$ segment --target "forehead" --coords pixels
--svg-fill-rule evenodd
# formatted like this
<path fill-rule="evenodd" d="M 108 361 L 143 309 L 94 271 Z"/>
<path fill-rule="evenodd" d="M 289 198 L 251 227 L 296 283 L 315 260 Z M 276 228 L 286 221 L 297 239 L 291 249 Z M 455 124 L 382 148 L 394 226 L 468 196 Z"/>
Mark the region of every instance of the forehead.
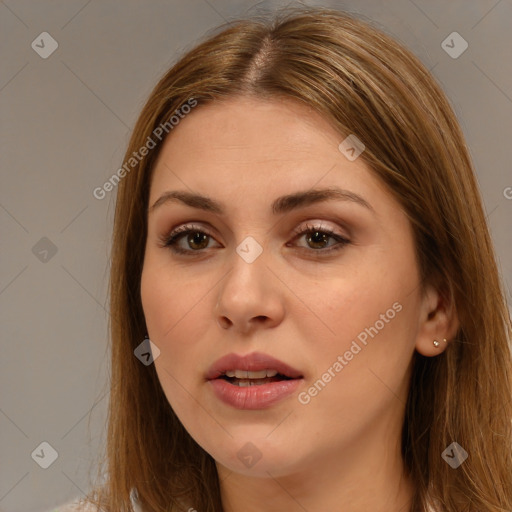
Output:
<path fill-rule="evenodd" d="M 237 97 L 232 99 L 211 103 L 197 107 L 172 131 L 165 143 L 171 150 L 184 143 L 187 147 L 193 145 L 195 153 L 202 156 L 214 152 L 220 156 L 229 156 L 234 159 L 239 155 L 247 156 L 248 152 L 254 156 L 281 157 L 291 152 L 290 158 L 297 153 L 302 154 L 317 150 L 330 144 L 336 148 L 342 136 L 319 114 L 309 107 L 291 99 L 281 100 L 260 100 L 249 97 Z"/>
<path fill-rule="evenodd" d="M 185 176 L 197 183 L 206 177 L 211 185 L 219 184 L 226 186 L 242 180 L 264 181 L 293 178 L 296 183 L 311 187 L 311 180 L 317 180 L 328 173 L 334 165 L 361 170 L 365 167 L 362 161 L 350 162 L 340 154 L 338 147 L 344 137 L 327 120 L 311 108 L 292 99 L 262 100 L 250 97 L 238 97 L 198 106 L 171 131 L 164 143 L 155 166 L 154 177 L 154 187 L 160 187 L 163 181 L 168 182 L 179 176 Z"/>

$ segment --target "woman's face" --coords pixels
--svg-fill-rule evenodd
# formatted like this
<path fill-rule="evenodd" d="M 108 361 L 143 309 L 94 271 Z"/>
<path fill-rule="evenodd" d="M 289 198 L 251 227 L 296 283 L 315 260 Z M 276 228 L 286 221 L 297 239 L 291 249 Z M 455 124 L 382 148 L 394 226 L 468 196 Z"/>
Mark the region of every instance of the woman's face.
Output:
<path fill-rule="evenodd" d="M 256 476 L 287 475 L 320 467 L 331 470 L 348 460 L 366 460 L 368 469 L 384 456 L 399 456 L 399 443 L 412 357 L 425 315 L 411 227 L 398 203 L 357 154 L 361 147 L 338 149 L 343 138 L 319 115 L 291 100 L 276 102 L 237 97 L 224 102 L 198 107 L 175 127 L 164 144 L 155 167 L 150 190 L 147 239 L 141 286 L 142 302 L 150 340 L 161 350 L 155 361 L 157 374 L 169 403 L 191 436 L 216 459 L 219 469 Z M 330 189 L 331 196 L 312 192 Z M 174 239 L 173 245 L 165 246 L 165 239 Z"/>

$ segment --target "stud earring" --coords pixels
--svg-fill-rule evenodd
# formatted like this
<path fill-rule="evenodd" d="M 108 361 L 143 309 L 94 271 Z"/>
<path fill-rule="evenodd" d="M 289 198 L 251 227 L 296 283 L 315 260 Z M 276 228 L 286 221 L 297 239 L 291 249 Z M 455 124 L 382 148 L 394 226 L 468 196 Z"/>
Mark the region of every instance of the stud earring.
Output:
<path fill-rule="evenodd" d="M 436 348 L 440 346 L 440 342 L 436 340 L 434 340 L 433 343 Z M 445 339 L 442 340 L 444 341 L 442 342 L 447 343 L 447 340 Z"/>

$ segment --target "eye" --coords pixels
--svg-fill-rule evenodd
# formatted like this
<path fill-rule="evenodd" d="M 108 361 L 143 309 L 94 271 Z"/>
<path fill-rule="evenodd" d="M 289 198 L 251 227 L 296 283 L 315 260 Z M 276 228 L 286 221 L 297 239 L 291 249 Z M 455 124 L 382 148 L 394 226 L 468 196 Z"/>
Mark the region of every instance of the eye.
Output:
<path fill-rule="evenodd" d="M 185 254 L 189 255 L 192 253 L 198 253 L 207 248 L 208 246 L 208 239 L 213 238 L 211 235 L 202 228 L 199 228 L 192 225 L 183 225 L 176 229 L 166 236 L 165 236 L 160 240 L 163 247 L 168 247 L 174 252 L 180 254 Z M 181 247 L 178 244 L 181 240 L 186 238 L 187 245 L 192 248 L 192 250 Z"/>
<path fill-rule="evenodd" d="M 175 253 L 193 256 L 199 254 L 209 247 L 209 239 L 213 239 L 213 236 L 203 229 L 192 225 L 183 225 L 173 231 L 160 239 L 161 247 L 166 247 Z M 328 228 L 320 226 L 311 226 L 307 224 L 294 231 L 295 236 L 293 240 L 306 236 L 306 242 L 310 247 L 299 247 L 311 253 L 324 254 L 339 250 L 351 242 L 344 237 Z M 184 239 L 189 248 L 184 248 L 178 244 Z M 328 243 L 330 238 L 337 242 L 329 247 Z M 288 242 L 286 246 L 291 246 Z"/>
<path fill-rule="evenodd" d="M 351 242 L 341 235 L 336 233 L 330 229 L 326 228 L 321 225 L 314 226 L 306 225 L 300 227 L 294 231 L 296 235 L 295 239 L 305 236 L 309 247 L 313 247 L 312 251 L 308 252 L 321 253 L 317 255 L 324 255 L 343 248 Z M 329 247 L 328 243 L 329 238 L 337 242 Z"/>

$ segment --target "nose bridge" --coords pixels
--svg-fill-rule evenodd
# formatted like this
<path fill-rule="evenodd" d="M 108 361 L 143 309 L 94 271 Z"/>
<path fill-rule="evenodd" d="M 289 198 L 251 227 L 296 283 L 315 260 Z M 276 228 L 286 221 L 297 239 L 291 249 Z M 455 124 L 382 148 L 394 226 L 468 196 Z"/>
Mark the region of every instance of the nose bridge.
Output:
<path fill-rule="evenodd" d="M 272 274 L 267 267 L 269 255 L 255 237 L 247 236 L 238 244 L 230 257 L 229 263 L 230 267 L 221 284 L 215 313 L 217 317 L 222 317 L 224 325 L 228 319 L 230 323 L 244 331 L 254 318 L 277 321 L 282 313 L 282 307 L 277 296 Z"/>
<path fill-rule="evenodd" d="M 265 275 L 268 271 L 265 265 L 268 255 L 264 253 L 263 247 L 253 236 L 246 236 L 236 247 L 230 259 L 230 270 L 226 277 L 224 288 L 230 287 L 229 294 L 230 297 L 240 297 L 248 300 L 252 296 L 260 293 L 266 279 Z"/>

